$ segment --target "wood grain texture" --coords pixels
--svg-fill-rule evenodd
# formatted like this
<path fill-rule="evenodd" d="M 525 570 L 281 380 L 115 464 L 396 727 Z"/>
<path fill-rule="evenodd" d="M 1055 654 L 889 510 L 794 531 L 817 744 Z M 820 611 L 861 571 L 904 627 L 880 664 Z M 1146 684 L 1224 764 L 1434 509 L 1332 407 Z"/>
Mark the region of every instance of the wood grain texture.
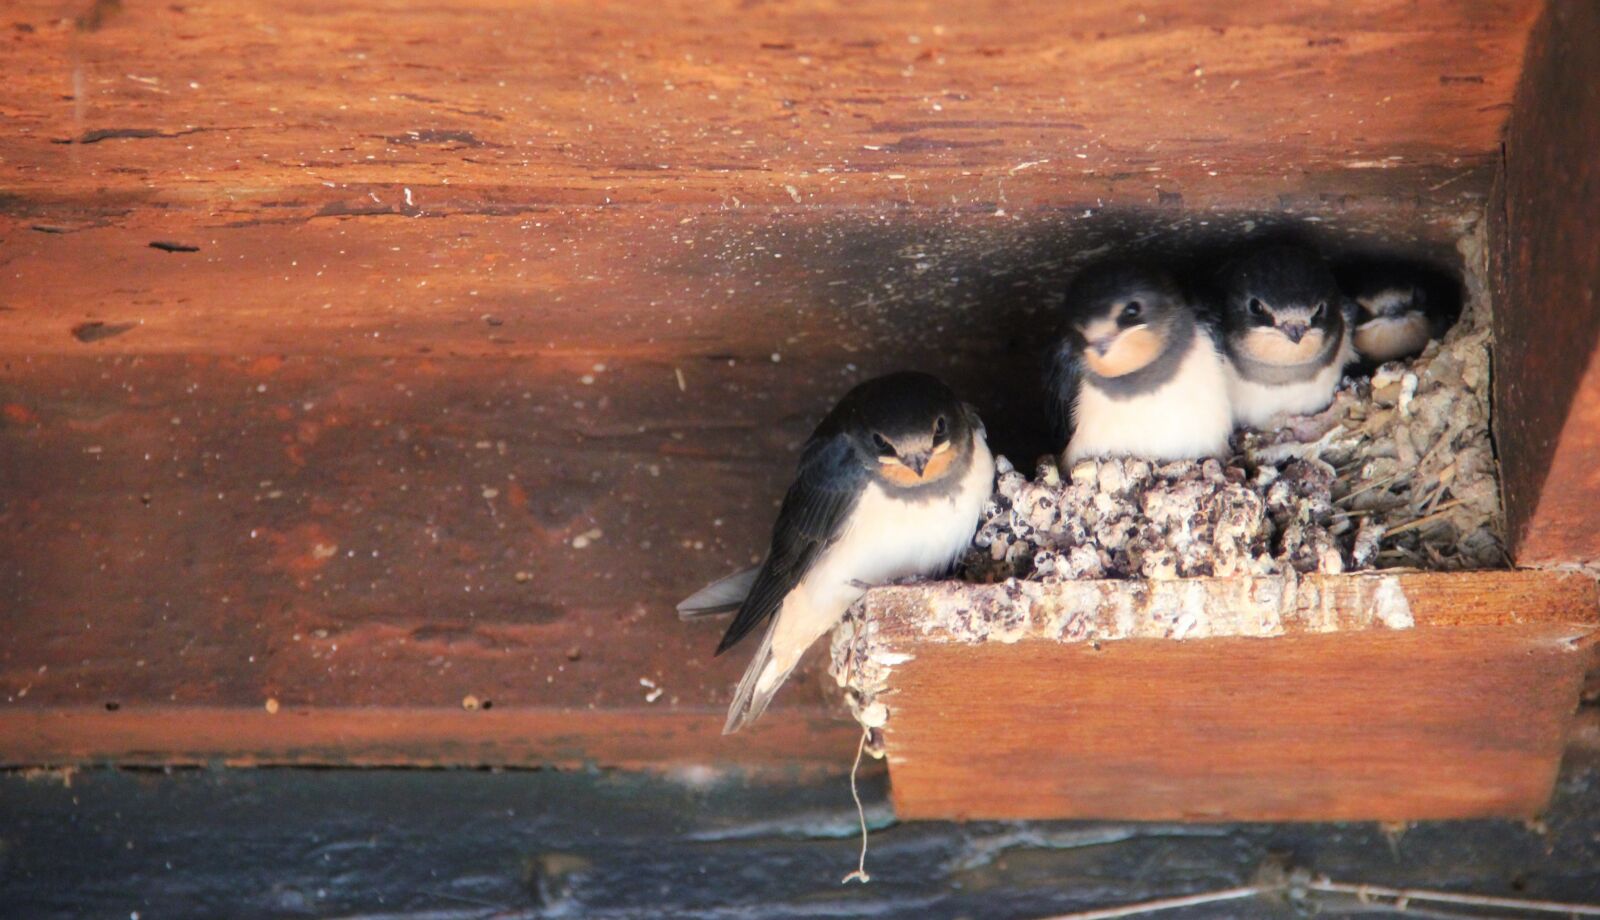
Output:
<path fill-rule="evenodd" d="M 1033 607 L 1034 628 L 985 641 L 935 626 L 927 635 L 916 624 L 949 616 L 947 601 L 915 614 L 908 588 L 877 609 L 887 618 L 879 641 L 886 652 L 911 656 L 892 670 L 885 737 L 897 814 L 907 818 L 1007 819 L 1106 818 L 1149 820 L 1394 820 L 1533 815 L 1548 799 L 1589 658 L 1584 645 L 1600 625 L 1595 586 L 1586 576 L 1509 572 L 1400 577 L 1416 625 L 1395 629 L 1379 622 L 1287 630 L 1273 637 L 1227 635 L 1173 640 L 1153 630 L 1101 637 L 1093 628 L 1059 637 L 1049 611 Z M 1357 582 L 1382 576 L 1330 576 L 1320 579 L 1319 596 L 1358 596 Z M 1122 592 L 1180 590 L 1182 585 L 1129 585 Z"/>
<path fill-rule="evenodd" d="M 623 769 L 662 771 L 700 767 L 730 767 L 773 774 L 841 774 L 849 769 L 859 732 L 850 724 L 814 712 L 768 721 L 737 737 L 720 735 L 725 714 L 715 709 L 673 706 L 658 710 L 640 699 L 631 704 L 565 708 L 513 702 L 468 710 L 459 705 L 371 706 L 284 702 L 268 712 L 264 698 L 255 705 L 178 705 L 134 697 L 114 711 L 82 706 L 4 707 L 0 715 L 0 767 L 66 765 L 183 766 L 187 765 L 270 766 L 545 767 L 577 769 L 599 765 Z"/>
<path fill-rule="evenodd" d="M 1332 250 L 1403 252 L 1454 268 L 1460 262 L 1453 244 L 1483 205 L 1449 186 L 1425 201 L 1396 202 L 1380 187 L 1365 198 L 1355 180 L 1327 178 L 1328 199 L 1297 184 L 1291 205 L 1219 213 L 1181 209 L 1139 212 L 1064 205 L 1020 210 L 912 208 L 855 209 L 542 206 L 524 215 L 458 214 L 290 219 L 232 224 L 184 211 L 144 210 L 68 233 L 40 233 L 36 220 L 0 217 L 0 354 L 447 355 L 605 360 L 686 356 L 760 361 L 807 354 L 843 365 L 882 355 L 935 361 L 935 368 L 1008 348 L 1035 347 L 1055 329 L 1048 316 L 1066 280 L 1086 259 L 1115 248 L 1163 256 L 1207 254 L 1251 231 L 1292 230 Z M 194 253 L 152 249 L 151 241 L 177 241 L 199 247 Z"/>
<path fill-rule="evenodd" d="M 773 378 L 803 381 L 805 394 L 842 386 L 801 362 L 725 368 L 713 386 L 690 365 L 687 379 L 716 395 L 686 397 L 668 364 L 623 361 L 600 373 L 584 362 L 169 358 L 9 359 L 0 366 L 0 694 L 0 752 L 47 762 L 154 757 L 314 761 L 362 757 L 372 731 L 395 762 L 555 762 L 623 756 L 611 712 L 624 712 L 641 737 L 695 738 L 661 745 L 661 757 L 771 761 L 760 731 L 740 745 L 720 745 L 718 713 L 744 665 L 738 653 L 712 660 L 721 622 L 679 623 L 672 603 L 758 553 L 812 409 Z M 794 732 L 828 718 L 808 669 L 781 698 L 771 723 Z M 815 728 L 815 758 L 848 761 L 854 734 L 841 722 L 837 734 Z M 483 725 L 534 725 L 545 718 L 564 742 L 507 732 L 498 751 L 486 746 Z M 269 697 L 307 720 L 264 719 Z M 299 748 L 273 733 L 310 725 Z M 493 704 L 491 712 L 463 712 L 467 695 Z M 333 742 L 342 724 L 353 747 L 343 756 Z M 713 397 L 725 403 L 715 416 L 701 409 Z"/>
<path fill-rule="evenodd" d="M 255 213 L 310 195 L 364 209 L 396 209 L 407 186 L 418 209 L 435 208 L 446 187 L 537 189 L 531 197 L 589 203 L 751 203 L 897 201 L 926 189 L 939 201 L 963 187 L 993 197 L 997 182 L 1035 188 L 1132 172 L 1187 178 L 1243 168 L 1258 177 L 1363 164 L 1442 163 L 1493 156 L 1538 0 L 1298 2 L 1266 7 L 1156 0 L 1135 10 L 1116 0 L 1070 4 L 988 2 L 935 9 L 910 0 L 864 5 L 817 0 L 784 4 L 664 2 L 519 4 L 495 0 L 456 0 L 424 6 L 384 0 L 340 4 L 230 0 L 154 6 L 104 4 L 93 23 L 50 0 L 30 0 L 10 7 L 4 112 L 16 127 L 3 142 L 5 186 L 28 198 L 73 199 L 100 189 L 125 204 L 199 202 Z"/>
<path fill-rule="evenodd" d="M 1600 515 L 1594 511 L 1600 482 L 1600 314 L 1600 248 L 1595 245 L 1594 215 L 1600 212 L 1600 165 L 1594 153 L 1600 145 L 1600 49 L 1591 39 L 1600 29 L 1600 7 L 1587 2 L 1553 2 L 1533 38 L 1507 136 L 1504 171 L 1496 196 L 1502 207 L 1492 213 L 1494 277 L 1497 284 L 1495 426 L 1504 476 L 1504 493 L 1514 553 L 1521 564 L 1582 563 L 1600 560 Z"/>
<path fill-rule="evenodd" d="M 1417 6 L 1398 0 L 1298 3 L 1248 10 L 1223 2 L 980 4 L 936 11 L 905 0 L 885 4 L 513 3 L 461 0 L 427 6 L 371 0 L 339 5 L 237 1 L 105 7 L 75 18 L 51 1 L 12 6 L 0 110 L 12 128 L 0 140 L 0 348 L 9 352 L 384 353 L 526 354 L 581 349 L 769 353 L 795 337 L 818 348 L 857 333 L 857 315 L 904 334 L 904 305 L 935 284 L 964 295 L 1010 254 L 1095 250 L 1107 234 L 1090 216 L 1137 207 L 1162 219 L 1122 238 L 1201 228 L 1219 211 L 1340 220 L 1375 243 L 1453 240 L 1465 215 L 1481 210 L 1535 0 L 1478 0 Z M 816 314 L 852 321 L 816 332 Z M 955 250 L 989 254 L 978 261 L 940 257 Z"/>
<path fill-rule="evenodd" d="M 1305 2 L 1262 9 L 1172 1 L 931 9 L 921 4 L 547 3 L 224 0 L 152 5 L 28 1 L 8 6 L 0 42 L 0 479 L 0 711 L 38 761 L 220 758 L 244 762 L 565 763 L 638 757 L 610 719 L 661 717 L 662 756 L 760 762 L 798 756 L 797 725 L 816 731 L 818 761 L 849 753 L 849 725 L 833 733 L 811 676 L 801 675 L 745 747 L 703 733 L 743 663 L 708 658 L 720 624 L 678 624 L 670 603 L 758 554 L 802 437 L 850 383 L 901 366 L 938 371 L 981 407 L 999 448 L 1025 459 L 1045 448 L 1030 357 L 1048 337 L 1052 297 L 1080 261 L 1113 246 L 1166 253 L 1285 223 L 1338 250 L 1390 249 L 1455 265 L 1454 242 L 1484 203 L 1535 0 Z M 303 717 L 304 745 L 261 713 L 267 697 Z M 481 733 L 497 725 L 545 725 L 572 744 Z M 465 695 L 495 702 L 492 713 L 461 712 Z"/>

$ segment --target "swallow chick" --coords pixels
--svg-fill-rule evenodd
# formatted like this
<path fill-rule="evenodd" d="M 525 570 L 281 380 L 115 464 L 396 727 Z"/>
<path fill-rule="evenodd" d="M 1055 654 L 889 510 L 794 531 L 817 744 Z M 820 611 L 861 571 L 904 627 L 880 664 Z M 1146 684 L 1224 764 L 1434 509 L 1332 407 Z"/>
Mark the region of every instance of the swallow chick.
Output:
<path fill-rule="evenodd" d="M 1431 340 L 1442 336 L 1453 322 L 1459 307 L 1459 296 L 1452 298 L 1449 281 L 1421 269 L 1400 265 L 1368 264 L 1344 271 L 1343 286 L 1354 308 L 1353 346 L 1362 360 L 1374 366 L 1419 354 Z"/>
<path fill-rule="evenodd" d="M 1048 387 L 1059 435 L 1066 441 L 1065 462 L 1070 465 L 1086 457 L 1129 456 L 1155 460 L 1193 459 L 1225 454 L 1232 426 L 1224 364 L 1214 323 L 1197 312 L 1175 278 L 1157 267 L 1126 263 L 1108 263 L 1088 268 L 1073 279 L 1066 292 L 1067 332 L 1052 356 Z"/>
<path fill-rule="evenodd" d="M 944 574 L 968 548 L 994 481 L 994 464 L 979 417 L 935 376 L 905 371 L 867 381 L 852 389 L 820 423 L 802 449 L 796 477 L 783 500 L 766 558 L 758 569 L 724 578 L 679 604 L 685 617 L 737 607 L 738 611 L 716 650 L 719 655 L 765 624 L 766 632 L 734 695 L 723 733 L 732 733 L 758 718 L 811 644 L 832 629 L 868 587 L 910 576 Z"/>
<path fill-rule="evenodd" d="M 1221 274 L 1222 311 L 1230 394 L 1235 420 L 1244 425 L 1261 428 L 1279 416 L 1315 413 L 1329 405 L 1341 380 L 1345 366 L 1356 359 L 1342 294 L 1329 267 L 1318 254 L 1292 245 L 1261 248 L 1225 267 Z"/>

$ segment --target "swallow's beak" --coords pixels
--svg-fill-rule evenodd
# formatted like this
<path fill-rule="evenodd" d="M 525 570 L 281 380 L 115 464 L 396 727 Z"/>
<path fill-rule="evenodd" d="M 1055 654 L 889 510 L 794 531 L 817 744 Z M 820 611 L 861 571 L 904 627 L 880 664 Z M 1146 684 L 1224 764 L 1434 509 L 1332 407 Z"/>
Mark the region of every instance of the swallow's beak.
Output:
<path fill-rule="evenodd" d="M 1293 343 L 1298 344 L 1302 339 L 1308 330 L 1308 325 L 1303 323 L 1290 323 L 1281 325 L 1277 328 Z"/>
<path fill-rule="evenodd" d="M 918 452 L 902 457 L 902 462 L 916 473 L 918 477 L 922 476 L 930 458 L 930 454 Z"/>
<path fill-rule="evenodd" d="M 1101 357 L 1105 356 L 1115 342 L 1115 336 L 1108 336 L 1092 340 L 1087 343 L 1089 348 Z"/>

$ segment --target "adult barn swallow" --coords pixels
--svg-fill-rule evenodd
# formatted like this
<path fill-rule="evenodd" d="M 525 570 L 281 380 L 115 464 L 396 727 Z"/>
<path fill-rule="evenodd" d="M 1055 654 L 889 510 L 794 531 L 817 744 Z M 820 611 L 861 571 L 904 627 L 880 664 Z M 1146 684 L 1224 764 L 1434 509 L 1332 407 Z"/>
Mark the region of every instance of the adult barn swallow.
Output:
<path fill-rule="evenodd" d="M 1460 306 L 1459 286 L 1442 274 L 1417 266 L 1398 263 L 1368 263 L 1346 267 L 1341 274 L 1342 285 L 1354 307 L 1353 346 L 1363 361 L 1375 365 L 1419 354 L 1431 339 L 1441 337 L 1455 320 Z"/>
<path fill-rule="evenodd" d="M 1331 403 L 1346 366 L 1356 359 L 1343 296 L 1328 265 L 1316 253 L 1294 246 L 1280 245 L 1261 248 L 1225 266 L 1220 275 L 1224 340 L 1228 361 L 1230 397 L 1236 422 L 1260 428 L 1279 416 L 1315 413 Z"/>
<path fill-rule="evenodd" d="M 1068 330 L 1053 354 L 1048 385 L 1059 434 L 1066 439 L 1065 461 L 1068 465 L 1087 457 L 1130 456 L 1156 460 L 1192 459 L 1225 454 L 1232 425 L 1223 360 L 1214 323 L 1197 312 L 1173 275 L 1153 266 L 1128 263 L 1106 263 L 1085 269 L 1069 285 L 1066 295 Z"/>
<path fill-rule="evenodd" d="M 818 426 L 803 447 L 795 479 L 783 501 L 765 560 L 758 569 L 719 580 L 678 605 L 685 617 L 738 605 L 738 611 L 716 650 L 719 655 L 764 623 L 767 630 L 734 695 L 723 733 L 732 733 L 760 716 L 809 646 L 835 626 L 867 587 L 910 576 L 946 573 L 968 548 L 994 481 L 994 464 L 979 417 L 934 376 L 905 371 L 866 381 L 848 392 Z"/>

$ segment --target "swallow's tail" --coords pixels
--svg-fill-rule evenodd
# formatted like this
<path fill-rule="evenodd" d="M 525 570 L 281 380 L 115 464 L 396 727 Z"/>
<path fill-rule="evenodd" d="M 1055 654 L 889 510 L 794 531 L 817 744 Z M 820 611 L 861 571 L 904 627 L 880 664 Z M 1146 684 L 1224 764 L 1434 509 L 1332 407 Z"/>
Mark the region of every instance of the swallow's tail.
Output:
<path fill-rule="evenodd" d="M 724 577 L 706 586 L 679 603 L 676 608 L 681 619 L 688 620 L 737 610 L 748 595 L 759 573 L 760 568 L 753 568 Z"/>
<path fill-rule="evenodd" d="M 723 733 L 732 734 L 761 716 L 779 689 L 799 662 L 799 656 L 794 656 L 786 667 L 774 657 L 772 649 L 773 629 L 769 627 L 750 664 L 736 688 Z"/>

